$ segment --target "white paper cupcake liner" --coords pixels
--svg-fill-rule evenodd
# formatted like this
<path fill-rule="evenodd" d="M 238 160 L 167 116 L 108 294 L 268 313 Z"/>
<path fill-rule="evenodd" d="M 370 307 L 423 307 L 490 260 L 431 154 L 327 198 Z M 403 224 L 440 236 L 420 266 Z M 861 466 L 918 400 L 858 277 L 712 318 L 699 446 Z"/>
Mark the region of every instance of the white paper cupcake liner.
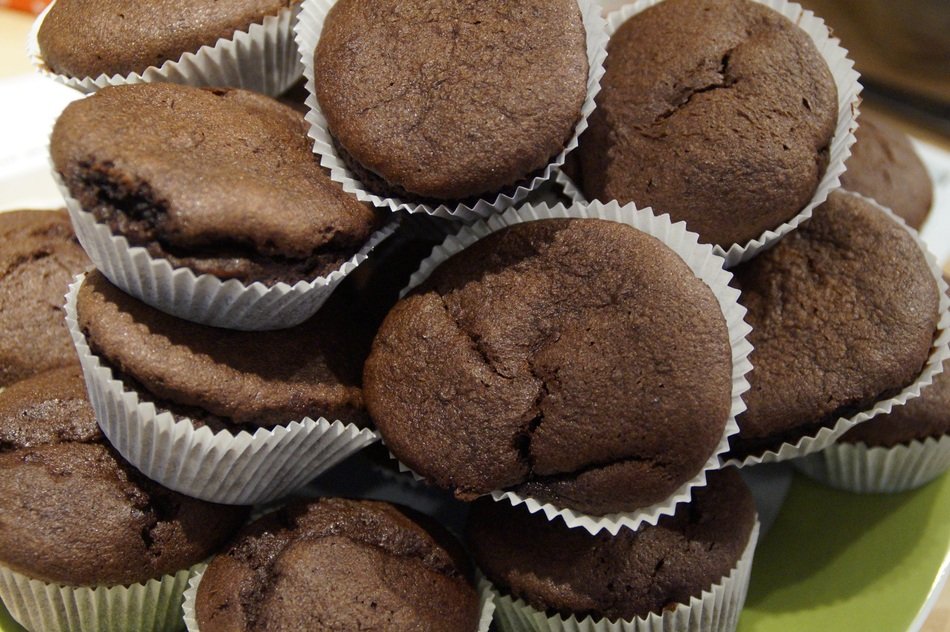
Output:
<path fill-rule="evenodd" d="M 197 590 L 206 568 L 203 569 L 191 576 L 187 588 L 184 592 L 184 600 L 182 606 L 182 610 L 184 622 L 187 632 L 199 632 L 199 629 L 196 616 L 196 600 Z"/>
<path fill-rule="evenodd" d="M 784 461 L 808 455 L 827 448 L 851 428 L 880 414 L 890 413 L 894 407 L 903 405 L 920 395 L 922 389 L 930 385 L 935 377 L 943 371 L 943 362 L 950 357 L 950 300 L 947 296 L 947 285 L 942 276 L 942 271 L 936 259 L 919 237 L 917 232 L 906 224 L 904 220 L 872 199 L 852 192 L 844 193 L 861 198 L 887 215 L 907 231 L 917 242 L 930 268 L 936 282 L 939 295 L 939 318 L 930 354 L 917 380 L 903 389 L 896 396 L 879 401 L 869 408 L 852 416 L 839 418 L 832 426 L 823 427 L 813 434 L 798 439 L 793 443 L 784 443 L 776 448 L 755 455 L 729 458 L 727 464 L 742 467 L 765 463 Z"/>
<path fill-rule="evenodd" d="M 28 37 L 27 50 L 32 63 L 41 74 L 67 86 L 85 93 L 91 93 L 111 85 L 164 82 L 197 86 L 242 88 L 274 96 L 280 95 L 292 86 L 303 74 L 293 36 L 293 26 L 300 5 L 281 9 L 277 15 L 264 17 L 261 23 L 252 25 L 245 31 L 238 31 L 230 38 L 221 38 L 213 45 L 202 46 L 196 53 L 187 52 L 177 60 L 168 60 L 159 67 L 151 66 L 142 72 L 119 75 L 75 78 L 53 72 L 46 64 L 37 38 L 42 22 L 56 2 L 52 2 L 36 19 Z"/>
<path fill-rule="evenodd" d="M 184 594 L 184 602 L 182 608 L 187 632 L 200 632 L 196 616 L 196 602 L 197 590 L 204 573 L 204 568 L 200 572 L 195 574 L 188 583 L 188 587 Z M 493 595 L 482 588 L 486 581 L 480 577 L 478 585 L 480 602 L 480 610 L 481 614 L 477 632 L 488 632 L 492 621 L 496 606 Z"/>
<path fill-rule="evenodd" d="M 574 616 L 567 618 L 558 615 L 550 616 L 533 608 L 520 599 L 515 600 L 509 595 L 504 595 L 488 583 L 486 590 L 494 594 L 496 605 L 496 617 L 503 632 L 731 632 L 735 630 L 747 593 L 750 573 L 760 524 L 756 521 L 746 548 L 733 570 L 718 583 L 703 591 L 699 597 L 691 597 L 688 603 L 680 604 L 674 609 L 629 620 L 596 619 L 590 616 L 580 619 Z"/>
<path fill-rule="evenodd" d="M 838 442 L 820 452 L 792 462 L 796 468 L 815 480 L 840 490 L 861 493 L 897 493 L 918 488 L 933 480 L 950 469 L 950 434 L 942 437 L 910 442 L 889 448 L 879 447 L 870 447 L 863 443 Z"/>
<path fill-rule="evenodd" d="M 822 19 L 795 3 L 784 0 L 755 0 L 781 14 L 804 31 L 813 41 L 817 49 L 827 64 L 836 84 L 838 96 L 838 117 L 835 131 L 829 146 L 829 163 L 809 203 L 794 217 L 744 244 L 734 244 L 727 248 L 715 245 L 715 251 L 726 259 L 726 267 L 731 267 L 754 256 L 772 245 L 811 217 L 814 209 L 825 201 L 830 193 L 840 186 L 840 177 L 845 171 L 845 163 L 851 153 L 851 147 L 854 143 L 861 89 L 858 73 L 854 71 L 852 61 L 838 39 L 833 37 Z M 627 19 L 664 0 L 639 0 L 615 11 L 607 16 L 607 31 L 611 36 Z M 573 201 L 587 201 L 575 186 Z"/>
<path fill-rule="evenodd" d="M 531 221 L 560 218 L 597 218 L 626 224 L 655 237 L 678 254 L 700 280 L 710 287 L 722 310 L 727 324 L 732 350 L 732 405 L 723 435 L 701 471 L 662 502 L 634 511 L 593 516 L 521 496 L 511 491 L 498 490 L 491 493 L 493 500 L 510 502 L 513 506 L 523 504 L 532 514 L 541 510 L 551 521 L 559 516 L 572 528 L 583 528 L 594 534 L 604 529 L 614 535 L 622 528 L 637 529 L 643 524 L 655 524 L 661 516 L 673 514 L 678 504 L 690 500 L 692 488 L 705 486 L 707 472 L 722 467 L 722 457 L 729 449 L 729 437 L 739 432 L 735 417 L 746 409 L 741 396 L 750 388 L 746 375 L 753 368 L 748 358 L 753 348 L 746 338 L 752 328 L 743 320 L 747 310 L 738 303 L 739 291 L 729 286 L 732 274 L 723 269 L 723 259 L 714 253 L 711 246 L 698 243 L 698 235 L 687 230 L 684 222 L 673 223 L 668 215 L 655 216 L 650 208 L 639 210 L 632 204 L 621 206 L 616 202 L 605 204 L 596 202 L 589 205 L 523 206 L 466 227 L 433 250 L 433 254 L 420 265 L 403 294 L 422 283 L 442 262 L 481 239 L 508 226 Z M 400 463 L 401 470 L 410 471 L 406 465 Z"/>
<path fill-rule="evenodd" d="M 175 268 L 165 259 L 152 257 L 144 247 L 132 246 L 125 237 L 113 234 L 107 226 L 96 221 L 92 214 L 83 210 L 78 200 L 72 197 L 59 175 L 54 170 L 54 177 L 60 188 L 80 243 L 96 267 L 115 285 L 148 305 L 184 320 L 227 329 L 254 331 L 288 328 L 306 321 L 318 311 L 343 279 L 365 261 L 372 250 L 395 231 L 398 223 L 391 221 L 371 235 L 363 247 L 339 268 L 326 276 L 292 285 L 282 282 L 269 286 L 259 282 L 246 284 L 236 279 L 224 280 L 209 274 L 198 274 L 187 268 Z"/>
<path fill-rule="evenodd" d="M 182 596 L 191 574 L 204 566 L 200 564 L 171 575 L 128 586 L 73 587 L 44 582 L 0 566 L 0 597 L 14 619 L 32 632 L 173 632 L 182 628 L 181 613 Z"/>
<path fill-rule="evenodd" d="M 561 169 L 558 169 L 555 175 L 555 181 L 560 188 L 564 196 L 568 198 L 573 203 L 578 203 L 587 204 L 588 202 L 576 182 Z M 717 254 L 723 254 L 717 251 Z"/>
<path fill-rule="evenodd" d="M 225 429 L 216 433 L 207 427 L 196 428 L 189 419 L 176 420 L 170 412 L 159 413 L 153 403 L 140 400 L 138 392 L 126 390 L 124 386 L 90 349 L 77 323 L 76 299 L 84 274 L 70 286 L 66 304 L 66 322 L 79 356 L 91 402 L 103 433 L 125 459 L 149 478 L 170 489 L 198 499 L 222 504 L 253 505 L 279 498 L 306 484 L 322 472 L 379 439 L 375 431 L 339 421 L 306 418 L 270 429 L 261 428 L 251 434 L 243 430 L 235 434 Z"/>
<path fill-rule="evenodd" d="M 575 126 L 573 135 L 564 148 L 540 174 L 515 187 L 513 191 L 503 192 L 493 196 L 485 196 L 475 202 L 465 203 L 426 204 L 403 199 L 376 195 L 367 189 L 339 155 L 315 95 L 314 55 L 326 15 L 337 0 L 305 0 L 295 29 L 297 42 L 302 58 L 308 96 L 306 101 L 309 111 L 306 117 L 311 126 L 310 135 L 314 140 L 314 152 L 321 156 L 321 164 L 329 170 L 331 177 L 359 199 L 393 211 L 404 210 L 413 213 L 425 213 L 472 222 L 506 209 L 523 200 L 531 192 L 553 178 L 554 170 L 564 163 L 566 156 L 578 146 L 578 137 L 588 126 L 588 119 L 595 107 L 595 98 L 600 89 L 600 80 L 604 73 L 607 37 L 600 7 L 594 0 L 578 0 L 587 34 L 587 50 L 589 66 L 586 99 L 581 109 L 581 117 Z"/>

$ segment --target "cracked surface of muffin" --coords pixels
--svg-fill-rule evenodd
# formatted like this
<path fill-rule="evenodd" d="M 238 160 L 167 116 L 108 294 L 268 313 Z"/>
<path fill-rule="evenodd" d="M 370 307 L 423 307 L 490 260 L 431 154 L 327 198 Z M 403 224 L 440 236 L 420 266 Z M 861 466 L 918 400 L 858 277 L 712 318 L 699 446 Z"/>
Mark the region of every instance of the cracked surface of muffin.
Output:
<path fill-rule="evenodd" d="M 737 418 L 741 430 L 731 443 L 739 454 L 757 453 L 800 438 L 872 406 L 876 402 L 893 396 L 917 379 L 928 358 L 939 318 L 939 294 L 934 276 L 917 241 L 893 219 L 863 198 L 844 192 L 835 192 L 816 210 L 812 219 L 772 248 L 734 269 L 734 283 L 741 290 L 740 302 L 748 309 L 747 321 L 752 327 L 750 389 L 745 398 L 748 409 Z"/>
<path fill-rule="evenodd" d="M 653 237 L 622 224 L 600 220 L 546 220 L 518 224 L 488 236 L 442 264 L 422 286 L 393 307 L 379 330 L 364 371 L 364 392 L 370 413 L 390 450 L 404 463 L 433 483 L 468 499 L 504 487 L 592 515 L 631 510 L 660 502 L 699 472 L 720 441 L 731 408 L 732 360 L 728 329 L 715 295 L 672 250 Z"/>
<path fill-rule="evenodd" d="M 264 95 L 236 89 L 208 89 L 158 83 L 109 87 L 68 106 L 55 125 L 50 145 L 54 167 L 84 211 L 134 246 L 146 247 L 152 257 L 165 259 L 173 266 L 249 284 L 256 281 L 269 285 L 310 280 L 331 273 L 358 252 L 381 222 L 381 216 L 333 183 L 313 153 L 303 114 Z"/>
<path fill-rule="evenodd" d="M 88 400 L 79 366 L 54 370 L 15 384 L 0 394 L 0 528 L 0 563 L 15 571 L 46 582 L 77 586 L 130 585 L 189 568 L 208 557 L 238 529 L 247 515 L 247 508 L 216 505 L 183 496 L 151 482 L 121 458 L 101 434 Z"/>
<path fill-rule="evenodd" d="M 666 0 L 628 19 L 611 38 L 602 90 L 578 151 L 581 162 L 581 186 L 587 198 L 648 206 L 683 221 L 707 243 L 727 246 L 756 238 L 795 216 L 812 198 L 828 164 L 828 149 L 838 118 L 837 90 L 828 66 L 807 34 L 775 11 L 750 0 Z"/>
<path fill-rule="evenodd" d="M 241 531 L 228 550 L 213 560 L 201 580 L 196 597 L 196 617 L 202 632 L 276 631 L 305 630 L 316 632 L 340 632 L 352 630 L 476 632 L 479 620 L 479 599 L 472 582 L 471 568 L 458 543 L 434 522 L 408 510 L 378 501 L 323 498 L 312 501 L 297 501 L 259 519 Z"/>

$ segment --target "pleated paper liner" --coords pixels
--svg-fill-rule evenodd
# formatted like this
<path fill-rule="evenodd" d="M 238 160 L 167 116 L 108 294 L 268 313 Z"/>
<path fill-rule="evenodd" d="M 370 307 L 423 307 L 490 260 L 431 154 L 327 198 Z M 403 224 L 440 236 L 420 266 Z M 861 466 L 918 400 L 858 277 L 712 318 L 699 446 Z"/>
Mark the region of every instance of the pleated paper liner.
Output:
<path fill-rule="evenodd" d="M 833 37 L 822 19 L 795 3 L 784 0 L 753 0 L 765 5 L 784 16 L 808 34 L 831 71 L 837 88 L 838 98 L 838 117 L 835 131 L 829 146 L 829 163 L 810 202 L 789 220 L 744 244 L 733 244 L 727 248 L 716 245 L 715 252 L 725 258 L 727 267 L 731 267 L 754 256 L 772 245 L 811 217 L 814 209 L 825 201 L 830 193 L 840 186 L 840 176 L 845 172 L 845 164 L 855 140 L 861 87 L 858 73 L 854 71 L 852 62 L 838 39 Z M 616 10 L 607 17 L 607 31 L 611 36 L 627 19 L 664 0 L 640 0 Z M 576 202 L 588 201 L 577 186 L 566 186 L 564 192 Z M 570 182 L 570 178 L 562 177 L 559 181 L 564 185 Z"/>
<path fill-rule="evenodd" d="M 139 584 L 112 586 L 80 587 L 60 585 L 30 578 L 0 565 L 0 597 L 14 619 L 32 632 L 172 632 L 181 629 L 181 610 L 182 596 L 193 573 L 203 570 L 203 564 Z"/>
<path fill-rule="evenodd" d="M 303 418 L 271 429 L 259 428 L 254 433 L 223 430 L 216 433 L 207 427 L 196 428 L 189 419 L 176 420 L 170 412 L 159 412 L 153 403 L 141 400 L 137 392 L 128 390 L 90 349 L 77 321 L 76 298 L 84 277 L 80 275 L 70 287 L 66 304 L 66 322 L 78 353 L 92 404 L 102 431 L 123 457 L 149 478 L 170 489 L 201 500 L 225 504 L 252 505 L 280 498 L 305 485 L 322 472 L 378 439 L 375 431 L 337 420 Z"/>
<path fill-rule="evenodd" d="M 95 265 L 114 285 L 152 307 L 185 320 L 226 329 L 256 331 L 288 328 L 306 321 L 318 311 L 343 279 L 364 262 L 375 247 L 394 233 L 398 225 L 395 221 L 390 221 L 374 233 L 357 253 L 336 270 L 325 276 L 291 285 L 283 282 L 270 286 L 257 282 L 246 284 L 236 279 L 224 280 L 209 274 L 198 275 L 188 268 L 175 268 L 165 259 L 152 257 L 145 248 L 131 245 L 125 237 L 113 234 L 106 225 L 96 221 L 92 213 L 84 211 L 78 201 L 72 197 L 61 178 L 54 172 L 54 177 L 62 193 L 79 241 Z"/>
<path fill-rule="evenodd" d="M 745 375 L 753 368 L 748 358 L 753 348 L 746 338 L 751 329 L 744 320 L 746 310 L 738 302 L 739 292 L 728 284 L 733 276 L 723 268 L 723 259 L 714 253 L 711 246 L 698 243 L 698 236 L 686 229 L 684 222 L 673 223 L 667 214 L 656 216 L 650 208 L 639 210 L 632 204 L 622 206 L 614 202 L 607 204 L 574 205 L 568 206 L 526 205 L 462 228 L 456 235 L 447 238 L 422 264 L 403 291 L 403 295 L 424 282 L 438 265 L 482 238 L 505 227 L 525 222 L 563 218 L 595 218 L 627 224 L 658 239 L 680 256 L 698 278 L 711 288 L 720 306 L 727 324 L 732 351 L 732 407 L 723 434 L 716 448 L 700 471 L 665 500 L 650 507 L 602 516 L 592 516 L 530 498 L 524 498 L 511 491 L 497 490 L 491 493 L 494 500 L 522 504 L 532 513 L 541 511 L 551 520 L 561 516 L 569 527 L 586 529 L 593 534 L 605 529 L 614 535 L 622 528 L 636 529 L 643 524 L 655 524 L 661 516 L 673 514 L 678 503 L 690 501 L 692 488 L 706 485 L 706 472 L 722 467 L 722 457 L 728 449 L 729 437 L 739 432 L 734 418 L 746 409 L 741 397 L 750 387 Z M 400 461 L 399 468 L 404 471 L 412 471 Z"/>
<path fill-rule="evenodd" d="M 580 619 L 574 616 L 567 618 L 556 614 L 551 616 L 530 606 L 523 601 L 501 593 L 487 581 L 482 589 L 494 596 L 496 604 L 496 616 L 501 632 L 730 632 L 735 630 L 747 593 L 750 573 L 760 526 L 756 520 L 748 543 L 736 566 L 718 583 L 703 591 L 700 596 L 692 596 L 688 603 L 678 604 L 674 609 L 628 620 L 587 617 Z"/>
<path fill-rule="evenodd" d="M 393 211 L 403 210 L 413 213 L 426 213 L 443 217 L 452 217 L 470 222 L 495 214 L 520 202 L 531 192 L 553 178 L 554 170 L 564 163 L 566 156 L 578 146 L 578 136 L 588 127 L 588 119 L 595 107 L 595 98 L 600 89 L 600 80 L 604 73 L 603 64 L 606 54 L 607 37 L 599 5 L 593 0 L 578 0 L 587 34 L 587 50 L 589 66 L 587 85 L 587 96 L 581 110 L 581 117 L 575 126 L 573 135 L 564 148 L 540 174 L 517 186 L 511 191 L 485 196 L 475 202 L 442 203 L 436 205 L 377 195 L 369 191 L 348 167 L 338 152 L 315 95 L 314 55 L 326 16 L 336 0 L 305 0 L 295 29 L 298 47 L 301 53 L 308 96 L 306 103 L 309 109 L 306 120 L 311 124 L 310 135 L 314 140 L 314 151 L 321 156 L 321 164 L 330 171 L 331 177 L 359 199 Z"/>
<path fill-rule="evenodd" d="M 196 613 L 196 598 L 199 585 L 204 573 L 203 569 L 191 577 L 184 595 L 183 611 L 185 624 L 188 632 L 199 632 L 199 628 Z M 477 628 L 478 632 L 488 632 L 496 608 L 493 596 L 486 591 L 482 590 L 482 581 L 480 577 L 478 586 L 479 590 L 481 617 Z"/>
<path fill-rule="evenodd" d="M 293 36 L 293 27 L 299 6 L 283 8 L 276 15 L 264 17 L 261 23 L 252 24 L 247 30 L 235 32 L 231 38 L 221 38 L 213 45 L 202 46 L 198 51 L 185 53 L 177 60 L 168 60 L 160 66 L 151 66 L 140 73 L 136 72 L 125 75 L 101 75 L 97 77 L 72 77 L 53 72 L 46 64 L 37 37 L 43 21 L 50 10 L 56 5 L 54 1 L 36 18 L 28 39 L 28 53 L 34 67 L 43 75 L 60 83 L 85 93 L 91 93 L 111 85 L 164 82 L 196 86 L 241 88 L 273 96 L 283 93 L 301 77 L 303 71 Z"/>
<path fill-rule="evenodd" d="M 794 461 L 796 468 L 810 477 L 833 488 L 858 493 L 898 493 L 918 488 L 935 479 L 950 469 L 950 434 L 898 445 L 890 448 L 870 447 L 863 443 L 838 442 L 822 451 Z"/>
<path fill-rule="evenodd" d="M 904 388 L 895 396 L 881 400 L 865 410 L 849 417 L 839 418 L 833 425 L 820 428 L 817 432 L 761 453 L 744 456 L 729 455 L 727 464 L 742 467 L 789 460 L 818 452 L 827 448 L 851 428 L 880 414 L 890 413 L 894 407 L 902 405 L 919 396 L 922 390 L 933 382 L 934 377 L 943 371 L 943 364 L 950 356 L 950 300 L 947 296 L 947 285 L 942 276 L 942 272 L 936 259 L 919 238 L 917 232 L 900 217 L 871 199 L 855 193 L 846 193 L 861 198 L 888 216 L 911 234 L 917 242 L 933 274 L 939 295 L 939 320 L 929 356 L 917 380 Z"/>
<path fill-rule="evenodd" d="M 588 203 L 585 196 L 576 182 L 561 169 L 558 169 L 555 175 L 555 181 L 564 196 L 572 203 L 580 203 L 584 204 Z"/>

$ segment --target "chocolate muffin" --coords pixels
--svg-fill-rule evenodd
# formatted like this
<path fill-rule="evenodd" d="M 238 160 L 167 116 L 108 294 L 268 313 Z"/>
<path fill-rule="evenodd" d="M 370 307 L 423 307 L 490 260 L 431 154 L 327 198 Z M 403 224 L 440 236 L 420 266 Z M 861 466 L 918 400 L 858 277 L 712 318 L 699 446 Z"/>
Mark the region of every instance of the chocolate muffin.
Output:
<path fill-rule="evenodd" d="M 750 359 L 754 368 L 749 377 L 751 389 L 745 398 L 748 410 L 738 417 L 740 432 L 734 446 L 738 454 L 754 453 L 798 439 L 872 406 L 875 402 L 893 396 L 917 379 L 929 355 L 939 317 L 939 294 L 933 274 L 917 241 L 900 225 L 869 201 L 849 193 L 833 193 L 812 219 L 773 248 L 734 270 L 736 284 L 742 293 L 740 301 L 748 310 L 747 320 L 753 329 L 749 339 L 754 348 Z"/>
<path fill-rule="evenodd" d="M 366 420 L 359 375 L 373 334 L 360 315 L 334 299 L 312 319 L 297 327 L 269 332 L 247 332 L 219 329 L 181 320 L 150 307 L 118 290 L 101 273 L 93 272 L 87 276 L 77 296 L 78 324 L 92 351 L 130 389 L 138 391 L 142 399 L 200 423 L 237 430 L 242 428 L 271 427 L 308 417 L 364 424 Z"/>
<path fill-rule="evenodd" d="M 699 473 L 720 440 L 731 408 L 731 349 L 726 322 L 713 293 L 672 250 L 653 237 L 623 224 L 600 220 L 548 220 L 518 224 L 488 236 L 442 264 L 422 287 L 397 304 L 381 326 L 364 370 L 366 404 L 389 449 L 404 463 L 433 483 L 466 500 L 501 488 L 512 488 L 550 502 L 596 515 L 633 509 L 657 503 Z"/>
<path fill-rule="evenodd" d="M 58 443 L 103 443 L 103 438 L 87 396 L 86 386 L 78 363 L 46 371 L 16 383 L 0 393 L 0 451 L 17 450 Z"/>
<path fill-rule="evenodd" d="M 844 443 L 862 443 L 870 447 L 881 447 L 888 448 L 913 441 L 922 441 L 928 438 L 939 438 L 950 433 L 950 362 L 944 362 L 944 370 L 934 378 L 933 383 L 922 390 L 920 396 L 899 407 L 894 408 L 891 413 L 880 415 L 860 424 L 843 435 L 839 442 Z M 944 280 L 950 282 L 945 274 Z"/>
<path fill-rule="evenodd" d="M 152 257 L 167 259 L 173 266 L 249 283 L 259 281 L 268 285 L 311 280 L 337 269 L 360 249 L 381 221 L 376 212 L 347 194 L 327 176 L 312 152 L 303 115 L 265 96 L 241 90 L 198 88 L 168 84 L 141 84 L 107 88 L 68 107 L 57 121 L 50 143 L 54 167 L 83 209 L 133 245 L 145 247 Z"/>
<path fill-rule="evenodd" d="M 601 92 L 579 149 L 582 189 L 589 200 L 630 202 L 668 212 L 674 220 L 682 220 L 707 243 L 723 246 L 746 242 L 794 217 L 810 202 L 825 171 L 838 114 L 837 90 L 828 66 L 807 34 L 780 14 L 752 0 L 666 0 L 628 19 L 611 38 Z"/>
<path fill-rule="evenodd" d="M 474 503 L 469 519 L 467 539 L 476 564 L 499 591 L 521 599 L 538 611 L 581 619 L 587 617 L 629 620 L 672 609 L 717 584 L 735 567 L 748 543 L 755 521 L 755 506 L 748 488 L 734 468 L 710 473 L 708 487 L 697 490 L 691 503 L 680 505 L 675 515 L 661 518 L 657 526 L 647 525 L 636 531 L 622 529 L 615 537 L 603 532 L 595 536 L 582 529 L 570 529 L 561 521 L 547 521 L 544 516 L 482 498 Z"/>
<path fill-rule="evenodd" d="M 518 183 L 550 164 L 571 138 L 587 94 L 588 64 L 585 27 L 576 0 L 485 0 L 476 3 L 453 0 L 410 4 L 393 0 L 340 0 L 328 11 L 315 53 L 316 99 L 343 156 L 368 188 L 381 195 L 440 201 L 461 200 L 495 193 Z"/>
<path fill-rule="evenodd" d="M 900 216 L 911 226 L 918 229 L 923 225 L 930 211 L 933 201 L 933 184 L 925 167 L 906 135 L 886 122 L 883 118 L 870 112 L 862 112 L 856 135 L 857 141 L 847 162 L 847 170 L 840 179 L 842 187 L 874 199 Z"/>
<path fill-rule="evenodd" d="M 208 557 L 239 528 L 246 516 L 246 508 L 215 505 L 186 497 L 151 483 L 113 451 L 99 431 L 78 367 L 68 367 L 35 376 L 0 392 L 0 525 L 0 563 L 15 571 L 45 582 L 77 586 L 129 585 L 184 570 Z"/>
<path fill-rule="evenodd" d="M 176 61 L 184 54 L 197 52 L 203 45 L 213 45 L 221 38 L 229 38 L 287 7 L 296 4 L 301 0 L 221 0 L 198 2 L 191 0 L 153 0 L 149 2 L 130 0 L 58 0 L 43 21 L 37 37 L 45 62 L 53 72 L 77 78 L 141 73 L 151 66 L 160 66 L 168 60 Z"/>
<path fill-rule="evenodd" d="M 75 352 L 64 322 L 64 297 L 71 279 L 90 264 L 77 241 L 65 211 L 38 211 L 27 210 L 0 213 L 0 388 L 43 371 L 75 362 Z"/>
<path fill-rule="evenodd" d="M 322 632 L 358 630 L 409 631 L 437 630 L 475 632 L 479 621 L 479 600 L 472 581 L 470 567 L 458 544 L 435 523 L 405 509 L 381 502 L 326 498 L 308 502 L 298 501 L 264 517 L 242 530 L 228 550 L 213 560 L 201 580 L 196 597 L 196 615 L 201 632 L 238 631 L 273 632 L 295 629 Z"/>

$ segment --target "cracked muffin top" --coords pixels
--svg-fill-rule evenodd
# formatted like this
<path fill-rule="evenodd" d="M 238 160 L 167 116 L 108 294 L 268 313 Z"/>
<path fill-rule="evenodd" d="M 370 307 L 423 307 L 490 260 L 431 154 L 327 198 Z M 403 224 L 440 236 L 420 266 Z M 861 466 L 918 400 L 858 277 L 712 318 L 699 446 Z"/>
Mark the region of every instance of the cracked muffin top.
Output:
<path fill-rule="evenodd" d="M 741 430 L 732 447 L 740 454 L 754 453 L 796 440 L 872 406 L 877 401 L 894 396 L 917 379 L 931 351 L 939 314 L 939 289 L 920 245 L 903 226 L 860 196 L 836 191 L 816 210 L 812 219 L 766 252 L 734 269 L 734 283 L 741 290 L 740 302 L 748 309 L 747 322 L 752 326 L 750 390 L 744 398 L 748 409 L 737 418 Z"/>
<path fill-rule="evenodd" d="M 25 210 L 0 213 L 0 388 L 37 373 L 76 362 L 75 350 L 64 322 L 64 296 L 73 277 L 90 265 L 74 234 L 68 215 L 64 210 L 52 211 Z"/>
<path fill-rule="evenodd" d="M 44 61 L 53 72 L 79 78 L 140 72 L 151 66 L 160 66 L 167 61 L 176 61 L 185 53 L 193 53 L 205 45 L 214 45 L 219 38 L 231 38 L 236 31 L 245 31 L 253 24 L 262 22 L 266 16 L 277 15 L 280 9 L 295 4 L 300 0 L 216 0 L 203 2 L 192 0 L 58 0 L 46 16 L 37 36 Z"/>
<path fill-rule="evenodd" d="M 652 236 L 622 224 L 603 220 L 547 220 L 519 224 L 490 235 L 443 263 L 424 285 L 394 306 L 381 326 L 364 370 L 364 398 L 388 448 L 403 462 L 431 482 L 467 499 L 506 487 L 593 515 L 629 510 L 657 503 L 698 473 L 719 442 L 730 411 L 732 359 L 728 328 L 714 294 L 673 251 Z"/>
<path fill-rule="evenodd" d="M 268 97 L 243 90 L 207 89 L 160 83 L 110 87 L 69 105 L 57 121 L 50 141 L 53 165 L 83 209 L 133 245 L 145 247 L 153 257 L 166 259 L 174 266 L 248 283 L 259 281 L 269 285 L 282 281 L 292 284 L 325 275 L 356 254 L 382 220 L 374 210 L 356 200 L 331 181 L 312 151 L 303 114 Z"/>
<path fill-rule="evenodd" d="M 86 394 L 79 366 L 43 373 L 9 387 L 0 396 L 0 564 L 41 581 L 72 585 L 129 585 L 186 569 L 208 557 L 239 528 L 246 516 L 246 508 L 216 505 L 185 497 L 149 481 L 116 453 L 100 432 Z"/>
<path fill-rule="evenodd" d="M 755 506 L 750 492 L 738 472 L 731 468 L 710 473 L 708 486 L 695 491 L 692 502 L 679 505 L 674 515 L 661 518 L 656 526 L 646 525 L 636 531 L 623 529 L 614 537 L 604 531 L 594 537 L 583 529 L 569 529 L 561 520 L 548 521 L 542 513 L 532 514 L 519 507 L 484 499 L 474 503 L 467 528 L 467 539 L 477 567 L 503 592 L 522 599 L 537 610 L 569 616 L 617 619 L 632 619 L 672 608 L 716 584 L 735 567 L 747 545 L 755 522 Z"/>
<path fill-rule="evenodd" d="M 479 600 L 472 581 L 470 566 L 459 545 L 439 525 L 419 514 L 383 502 L 329 498 L 294 502 L 250 524 L 238 534 L 230 548 L 212 561 L 202 579 L 196 597 L 196 615 L 201 632 L 237 631 L 274 632 L 286 631 L 339 632 L 352 630 L 476 632 L 479 619 Z"/>
<path fill-rule="evenodd" d="M 78 324 L 91 350 L 126 386 L 160 407 L 204 423 L 258 427 L 272 427 L 308 417 L 363 424 L 366 420 L 360 383 L 362 366 L 374 331 L 372 322 L 355 305 L 335 296 L 311 319 L 292 328 L 261 332 L 225 330 L 181 320 L 144 304 L 111 284 L 101 272 L 92 271 L 87 276 L 77 295 Z"/>
<path fill-rule="evenodd" d="M 859 126 L 855 134 L 857 139 L 847 163 L 847 171 L 841 177 L 842 188 L 870 197 L 899 215 L 912 227 L 919 230 L 927 218 L 933 202 L 933 184 L 925 166 L 916 152 L 908 136 L 888 123 L 880 115 L 866 111 L 861 114 Z"/>
<path fill-rule="evenodd" d="M 440 0 L 425 3 L 394 0 L 339 0 L 328 13 L 315 54 L 316 95 L 330 130 L 352 167 L 376 194 L 438 200 L 458 200 L 494 193 L 518 183 L 549 164 L 571 138 L 586 98 L 588 69 L 585 30 L 577 0 Z"/>
<path fill-rule="evenodd" d="M 831 73 L 808 35 L 781 15 L 752 0 L 666 0 L 628 19 L 611 38 L 598 105 L 580 142 L 581 185 L 588 199 L 650 206 L 683 221 L 707 243 L 725 246 L 746 242 L 794 217 L 811 199 L 828 163 L 828 148 L 837 122 L 837 91 Z"/>

